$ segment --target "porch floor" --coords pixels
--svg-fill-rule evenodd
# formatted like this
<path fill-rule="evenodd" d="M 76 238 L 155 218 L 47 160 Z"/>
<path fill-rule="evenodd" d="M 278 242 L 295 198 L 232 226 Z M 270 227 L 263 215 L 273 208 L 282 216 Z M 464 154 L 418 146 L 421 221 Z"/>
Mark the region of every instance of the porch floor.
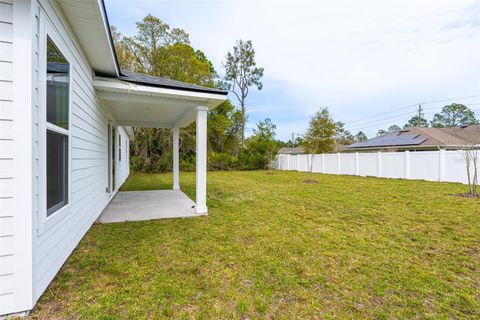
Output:
<path fill-rule="evenodd" d="M 118 192 L 100 215 L 97 222 L 104 223 L 109 223 L 131 221 L 138 221 L 171 218 L 179 218 L 201 216 L 195 212 L 195 203 L 187 196 L 179 190 L 153 190 L 149 191 L 134 191 Z"/>

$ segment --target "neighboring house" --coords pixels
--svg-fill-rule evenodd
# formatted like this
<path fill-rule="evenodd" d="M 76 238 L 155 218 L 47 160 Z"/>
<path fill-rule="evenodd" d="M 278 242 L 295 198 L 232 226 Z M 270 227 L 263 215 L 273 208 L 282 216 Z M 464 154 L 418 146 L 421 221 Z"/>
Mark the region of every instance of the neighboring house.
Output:
<path fill-rule="evenodd" d="M 346 151 L 350 152 L 355 151 L 420 151 L 444 149 L 447 150 L 456 150 L 466 147 L 464 146 L 480 145 L 480 125 L 465 126 L 442 128 L 435 128 L 415 127 L 402 130 L 396 133 L 392 133 L 370 139 L 366 141 L 355 143 L 349 146 Z"/>
<path fill-rule="evenodd" d="M 283 147 L 278 150 L 277 154 L 289 154 L 291 155 L 304 154 L 304 148 L 302 147 L 296 147 L 292 148 L 288 147 Z"/>
<path fill-rule="evenodd" d="M 277 154 L 280 155 L 287 155 L 285 154 L 295 155 L 304 154 L 305 152 L 303 147 L 300 146 L 298 147 L 291 148 L 287 147 L 283 147 L 278 150 Z M 345 152 L 348 147 L 347 145 L 337 144 L 335 144 L 334 148 L 334 152 Z"/>
<path fill-rule="evenodd" d="M 26 311 L 31 309 L 60 269 L 62 265 L 129 175 L 129 141 L 132 137 L 131 126 L 173 128 L 174 189 L 179 189 L 178 174 L 178 149 L 179 129 L 197 121 L 196 214 L 206 214 L 206 163 L 207 113 L 225 100 L 227 92 L 120 70 L 117 62 L 104 5 L 101 0 L 72 1 L 68 0 L 0 0 L 0 315 Z"/>

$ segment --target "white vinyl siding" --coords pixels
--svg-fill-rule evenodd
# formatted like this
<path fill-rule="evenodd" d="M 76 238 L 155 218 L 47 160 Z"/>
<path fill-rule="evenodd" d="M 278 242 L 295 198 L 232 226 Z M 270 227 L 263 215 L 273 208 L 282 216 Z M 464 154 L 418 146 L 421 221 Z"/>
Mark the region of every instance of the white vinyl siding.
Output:
<path fill-rule="evenodd" d="M 51 221 L 47 218 L 44 226 L 41 221 L 46 210 L 37 206 L 33 211 L 41 217 L 37 220 L 33 248 L 33 275 L 34 301 L 38 299 L 55 276 L 65 261 L 97 218 L 110 199 L 110 194 L 105 191 L 108 184 L 108 149 L 107 130 L 108 116 L 106 110 L 98 101 L 93 84 L 93 72 L 82 50 L 65 20 L 64 16 L 55 4 L 41 1 L 42 13 L 41 17 L 46 19 L 56 37 L 70 58 L 71 70 L 71 115 L 70 119 L 71 149 L 70 155 L 71 159 L 71 179 L 70 183 L 71 197 L 68 209 L 62 212 Z M 116 187 L 120 187 L 128 175 L 128 170 L 117 170 L 117 182 Z M 117 129 L 122 136 L 122 141 L 127 143 L 128 139 L 122 127 Z M 42 167 L 42 158 L 35 161 L 34 167 Z M 35 189 L 40 190 L 40 197 L 44 197 L 44 190 L 39 186 Z M 37 119 L 44 119 L 44 115 L 38 115 Z M 122 168 L 117 163 L 117 168 Z"/>
<path fill-rule="evenodd" d="M 108 183 L 107 111 L 98 101 L 93 84 L 93 73 L 89 63 L 68 24 L 54 1 L 24 1 L 0 0 L 0 315 L 30 310 L 58 272 L 63 264 L 112 197 L 106 190 Z M 43 111 L 44 103 L 45 66 L 41 65 L 45 54 L 45 22 L 68 55 L 71 64 L 70 145 L 70 202 L 67 211 L 46 218 L 46 196 L 44 168 L 45 162 L 45 133 L 46 115 Z M 122 160 L 116 163 L 116 188 L 120 187 L 129 174 L 129 159 L 127 153 L 128 137 L 123 127 L 116 129 L 122 137 Z"/>
<path fill-rule="evenodd" d="M 120 148 L 121 158 L 120 162 L 117 154 L 116 161 L 117 161 L 116 166 L 117 170 L 116 171 L 116 181 L 117 187 L 122 185 L 125 181 L 129 174 L 129 159 L 127 151 L 128 146 L 129 142 L 129 138 L 124 128 L 119 126 L 117 131 L 121 138 L 121 144 Z"/>
<path fill-rule="evenodd" d="M 13 7 L 12 0 L 1 0 L 0 3 L 0 310 L 11 310 L 15 296 L 15 289 L 14 285 L 15 279 L 15 259 L 14 228 L 15 218 L 14 205 L 14 192 L 13 194 L 14 172 L 13 162 L 14 156 L 14 138 L 13 131 L 14 121 L 13 98 L 13 60 L 12 56 L 13 44 Z"/>

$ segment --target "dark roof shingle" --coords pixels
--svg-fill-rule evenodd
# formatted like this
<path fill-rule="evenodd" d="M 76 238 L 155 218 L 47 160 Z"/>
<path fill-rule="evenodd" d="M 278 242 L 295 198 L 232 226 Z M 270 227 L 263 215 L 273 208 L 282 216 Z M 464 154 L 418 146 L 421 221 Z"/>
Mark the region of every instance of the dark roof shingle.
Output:
<path fill-rule="evenodd" d="M 468 126 L 463 126 L 443 128 L 435 128 L 415 127 L 403 130 L 399 132 L 373 138 L 363 142 L 355 143 L 349 146 L 349 149 L 372 148 L 394 147 L 405 146 L 420 146 L 424 147 L 447 146 L 463 146 L 473 144 L 480 144 L 480 125 L 472 125 Z"/>
<path fill-rule="evenodd" d="M 180 90 L 192 91 L 218 94 L 227 95 L 228 91 L 205 87 L 197 85 L 174 80 L 166 78 L 147 75 L 129 71 L 123 69 L 118 79 L 128 82 L 133 83 L 151 86 L 166 88 L 170 88 Z"/>

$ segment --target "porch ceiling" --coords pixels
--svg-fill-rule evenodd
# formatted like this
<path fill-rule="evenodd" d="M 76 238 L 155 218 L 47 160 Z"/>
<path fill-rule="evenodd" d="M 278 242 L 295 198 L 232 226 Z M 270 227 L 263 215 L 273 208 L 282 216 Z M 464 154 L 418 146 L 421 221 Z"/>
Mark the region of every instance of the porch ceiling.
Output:
<path fill-rule="evenodd" d="M 115 79 L 98 77 L 94 79 L 94 86 L 102 103 L 108 108 L 118 125 L 124 126 L 165 128 L 184 127 L 191 123 L 195 120 L 196 107 L 201 106 L 208 107 L 210 111 L 226 100 L 225 94 L 208 93 L 146 86 L 130 83 Z"/>

